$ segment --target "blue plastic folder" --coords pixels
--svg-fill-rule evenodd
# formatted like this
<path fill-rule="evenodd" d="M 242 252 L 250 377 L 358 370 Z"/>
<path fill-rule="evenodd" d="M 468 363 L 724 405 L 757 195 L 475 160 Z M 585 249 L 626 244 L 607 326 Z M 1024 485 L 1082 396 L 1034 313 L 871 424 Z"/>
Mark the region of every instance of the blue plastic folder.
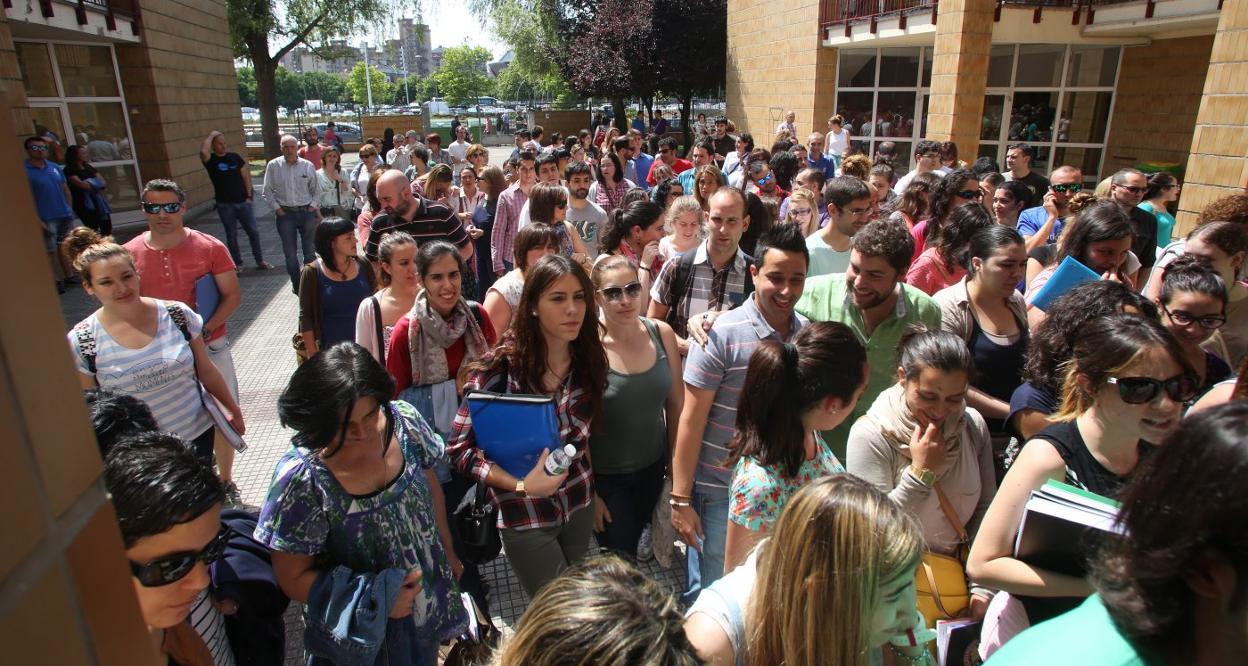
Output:
<path fill-rule="evenodd" d="M 1041 310 L 1046 310 L 1056 300 L 1079 284 L 1100 279 L 1100 275 L 1071 256 L 1067 256 L 1059 265 L 1055 272 L 1036 294 L 1032 300 L 1031 305 Z"/>
<path fill-rule="evenodd" d="M 560 444 L 559 426 L 553 398 L 549 396 L 475 391 L 466 397 L 477 444 L 485 453 L 487 458 L 517 478 L 523 478 L 536 464 L 544 449 L 553 449 Z"/>
<path fill-rule="evenodd" d="M 220 304 L 220 293 L 214 277 L 211 273 L 203 276 L 195 282 L 196 311 L 206 323 L 213 315 Z"/>

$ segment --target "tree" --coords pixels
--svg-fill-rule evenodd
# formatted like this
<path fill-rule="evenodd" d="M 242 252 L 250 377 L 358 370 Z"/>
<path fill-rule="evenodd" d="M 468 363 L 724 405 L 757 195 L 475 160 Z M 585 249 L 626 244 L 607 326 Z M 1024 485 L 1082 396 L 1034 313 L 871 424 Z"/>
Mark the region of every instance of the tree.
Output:
<path fill-rule="evenodd" d="M 241 67 L 236 69 L 236 78 L 238 86 L 241 106 L 249 107 L 253 107 L 257 106 L 256 85 L 256 81 L 253 68 L 247 67 Z"/>
<path fill-rule="evenodd" d="M 271 157 L 280 153 L 277 117 L 277 68 L 281 58 L 298 45 L 305 45 L 324 56 L 334 57 L 333 49 L 317 46 L 329 43 L 330 38 L 357 33 L 361 29 L 376 25 L 408 3 L 418 10 L 420 0 L 227 0 L 227 10 L 231 28 L 230 33 L 235 56 L 249 60 L 254 70 L 265 151 Z M 275 39 L 279 47 L 271 49 L 270 39 Z"/>
<path fill-rule="evenodd" d="M 491 54 L 486 48 L 463 45 L 445 49 L 441 66 L 433 76 L 443 97 L 453 106 L 475 105 L 479 96 L 488 94 L 493 83 L 486 73 L 486 65 L 492 58 Z"/>
<path fill-rule="evenodd" d="M 617 126 L 624 132 L 627 128 L 624 97 L 652 95 L 654 87 L 650 62 L 651 55 L 658 47 L 653 28 L 655 0 L 599 0 L 594 7 L 582 6 L 570 29 L 580 30 L 557 58 L 560 70 L 574 91 L 584 96 L 607 97 L 611 99 Z M 592 11 L 592 17 L 586 22 L 584 14 Z M 697 66 L 694 58 L 685 66 Z"/>
<path fill-rule="evenodd" d="M 342 77 L 325 72 L 306 72 L 300 75 L 302 86 L 306 92 L 306 99 L 319 99 L 328 104 L 337 104 L 347 100 L 346 82 Z"/>
<path fill-rule="evenodd" d="M 681 122 L 686 153 L 691 149 L 692 141 L 690 117 L 693 97 L 697 94 L 713 94 L 723 87 L 726 77 L 726 0 L 655 0 L 652 28 L 658 47 L 651 52 L 655 86 L 676 96 L 680 104 Z"/>
<path fill-rule="evenodd" d="M 290 71 L 280 65 L 275 71 L 275 95 L 278 105 L 290 109 L 302 108 L 304 97 L 302 83 L 300 75 Z"/>
<path fill-rule="evenodd" d="M 556 57 L 566 46 L 558 13 L 564 0 L 469 0 L 469 7 L 481 18 L 489 22 L 498 36 L 512 47 L 513 59 L 500 75 L 504 87 L 509 88 L 508 92 L 497 91 L 498 96 L 515 100 L 554 97 L 567 92 L 569 88 L 560 70 Z"/>
<path fill-rule="evenodd" d="M 365 77 L 365 63 L 358 61 L 349 74 L 345 86 L 352 100 L 359 104 L 368 104 L 368 84 Z M 377 67 L 370 64 L 368 70 L 372 88 L 372 96 L 374 105 L 380 104 L 392 99 L 394 95 L 392 85 L 385 76 Z"/>

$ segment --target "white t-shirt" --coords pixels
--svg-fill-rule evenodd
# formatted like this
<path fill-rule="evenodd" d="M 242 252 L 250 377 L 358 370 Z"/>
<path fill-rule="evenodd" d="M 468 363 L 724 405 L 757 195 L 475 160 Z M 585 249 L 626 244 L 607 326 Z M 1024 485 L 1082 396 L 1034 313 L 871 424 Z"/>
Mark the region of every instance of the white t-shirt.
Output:
<path fill-rule="evenodd" d="M 825 154 L 838 157 L 848 150 L 849 144 L 850 133 L 843 128 L 839 134 L 830 132 L 826 133 L 827 141 L 825 149 Z"/>
<path fill-rule="evenodd" d="M 736 663 L 744 663 L 741 640 L 746 634 L 744 618 L 757 576 L 757 558 L 760 547 L 756 546 L 743 563 L 708 587 L 702 590 L 695 602 L 686 613 L 686 619 L 696 613 L 703 613 L 720 627 L 728 638 L 737 657 Z M 759 545 L 768 541 L 764 538 Z"/>
<path fill-rule="evenodd" d="M 517 270 L 513 270 L 508 272 L 501 277 L 491 286 L 489 290 L 498 292 L 503 298 L 506 303 L 513 309 L 518 307 L 524 284 L 523 275 Z"/>
<path fill-rule="evenodd" d="M 191 347 L 168 314 L 165 301 L 152 299 L 158 309 L 158 325 L 155 337 L 145 346 L 139 349 L 126 348 L 113 339 L 99 322 L 97 311 L 84 320 L 94 339 L 96 350 L 96 373 L 92 376 L 85 359 L 79 351 L 76 330 L 70 330 L 67 336 L 79 373 L 94 377 L 100 387 L 109 388 L 141 400 L 149 407 L 161 431 L 172 432 L 188 440 L 193 440 L 214 425 L 201 400 Z M 193 340 L 202 334 L 202 317 L 183 304 L 169 301 L 183 310 Z"/>

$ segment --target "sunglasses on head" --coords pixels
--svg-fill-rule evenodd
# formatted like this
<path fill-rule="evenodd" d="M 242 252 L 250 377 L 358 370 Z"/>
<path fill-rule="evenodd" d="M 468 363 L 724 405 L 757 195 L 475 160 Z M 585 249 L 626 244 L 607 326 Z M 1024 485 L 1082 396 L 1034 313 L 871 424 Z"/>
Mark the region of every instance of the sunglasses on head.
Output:
<path fill-rule="evenodd" d="M 966 199 L 983 199 L 983 192 L 979 190 L 964 190 L 956 193 L 958 197 Z"/>
<path fill-rule="evenodd" d="M 129 563 L 132 574 L 144 587 L 158 587 L 173 583 L 186 577 L 194 567 L 196 563 L 202 561 L 206 566 L 220 559 L 223 555 L 229 539 L 229 528 L 223 525 L 217 535 L 200 551 L 177 553 L 162 557 L 145 564 Z"/>
<path fill-rule="evenodd" d="M 1221 315 L 1216 315 L 1196 316 L 1182 310 L 1172 311 L 1163 305 L 1161 309 L 1167 314 L 1172 321 L 1180 326 L 1187 326 L 1196 321 L 1203 329 L 1215 330 L 1223 326 L 1226 322 L 1226 317 Z"/>
<path fill-rule="evenodd" d="M 623 296 L 627 295 L 630 299 L 638 297 L 641 291 L 641 285 L 637 282 L 632 282 L 622 287 L 609 287 L 598 290 L 608 302 L 618 302 Z"/>
<path fill-rule="evenodd" d="M 1079 193 L 1082 189 L 1082 185 L 1078 183 L 1071 184 L 1055 184 L 1050 186 L 1050 189 L 1059 194 L 1074 193 Z"/>
<path fill-rule="evenodd" d="M 158 214 L 163 208 L 164 212 L 172 214 L 180 211 L 182 207 L 182 203 L 178 202 L 164 203 L 165 204 L 155 203 L 145 203 L 141 204 L 143 209 L 147 214 Z"/>
<path fill-rule="evenodd" d="M 1145 404 L 1154 400 L 1162 390 L 1175 402 L 1186 403 L 1195 397 L 1196 391 L 1195 383 L 1189 376 L 1181 375 L 1170 379 L 1160 380 L 1144 377 L 1132 377 L 1126 378 L 1108 377 L 1107 383 L 1117 386 L 1121 399 L 1127 404 Z"/>

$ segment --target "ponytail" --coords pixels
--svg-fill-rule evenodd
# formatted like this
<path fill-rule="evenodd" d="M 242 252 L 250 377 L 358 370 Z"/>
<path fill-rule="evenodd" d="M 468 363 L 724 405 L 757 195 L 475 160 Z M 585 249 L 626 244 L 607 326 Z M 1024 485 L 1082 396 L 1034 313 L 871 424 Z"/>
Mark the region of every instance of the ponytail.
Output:
<path fill-rule="evenodd" d="M 611 212 L 600 239 L 599 247 L 605 253 L 614 253 L 633 227 L 648 228 L 665 213 L 663 206 L 646 200 L 639 200 L 620 206 Z"/>
<path fill-rule="evenodd" d="M 60 248 L 62 255 L 70 260 L 73 267 L 81 276 L 85 284 L 91 284 L 90 266 L 96 262 L 119 256 L 125 257 L 132 267 L 134 266 L 133 258 L 130 252 L 115 242 L 112 236 L 102 237 L 98 232 L 86 227 L 79 227 L 72 230 L 62 242 Z"/>

